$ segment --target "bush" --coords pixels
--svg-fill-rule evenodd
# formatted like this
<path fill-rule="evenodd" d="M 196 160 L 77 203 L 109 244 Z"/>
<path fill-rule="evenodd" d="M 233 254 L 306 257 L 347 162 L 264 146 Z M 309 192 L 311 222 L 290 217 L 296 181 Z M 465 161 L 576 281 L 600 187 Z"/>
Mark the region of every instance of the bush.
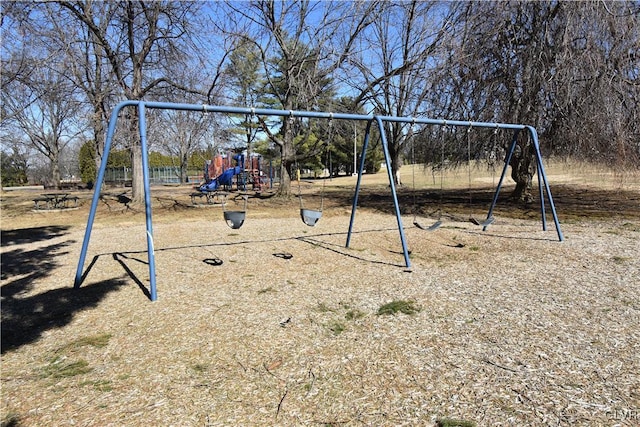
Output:
<path fill-rule="evenodd" d="M 88 188 L 92 188 L 97 176 L 96 156 L 96 152 L 94 144 L 94 141 L 87 141 L 80 147 L 78 163 L 79 162 L 80 177 L 83 182 L 86 183 Z"/>

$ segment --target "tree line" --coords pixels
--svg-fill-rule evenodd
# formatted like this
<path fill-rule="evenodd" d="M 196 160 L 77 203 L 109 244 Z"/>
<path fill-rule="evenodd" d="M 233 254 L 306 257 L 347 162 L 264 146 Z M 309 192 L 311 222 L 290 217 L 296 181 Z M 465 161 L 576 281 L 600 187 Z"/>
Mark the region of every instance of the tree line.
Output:
<path fill-rule="evenodd" d="M 49 162 L 53 186 L 60 181 L 60 163 L 66 151 L 92 140 L 97 164 L 103 156 L 105 129 L 112 106 L 123 100 L 146 100 L 372 114 L 528 124 L 537 128 L 544 155 L 575 157 L 619 168 L 637 168 L 640 163 L 640 60 L 640 3 L 636 1 L 443 2 L 433 1 L 253 1 L 249 2 L 111 1 L 2 2 L 2 171 L 28 166 L 34 152 Z M 353 144 L 361 144 L 364 124 L 336 121 L 330 125 L 307 119 L 225 116 L 154 110 L 147 121 L 152 149 L 177 158 L 185 174 L 191 154 L 207 144 L 271 153 L 281 159 L 280 195 L 289 196 L 294 169 L 302 164 L 319 164 L 328 147 L 346 172 L 351 171 Z M 511 135 L 387 123 L 385 130 L 394 172 L 404 160 L 439 167 L 458 164 L 471 158 L 488 164 L 502 159 Z M 126 111 L 116 135 L 117 147 L 126 149 L 133 161 L 133 200 L 142 200 L 141 152 L 135 111 Z M 521 134 L 511 164 L 517 199 L 530 200 L 535 164 L 530 140 Z"/>

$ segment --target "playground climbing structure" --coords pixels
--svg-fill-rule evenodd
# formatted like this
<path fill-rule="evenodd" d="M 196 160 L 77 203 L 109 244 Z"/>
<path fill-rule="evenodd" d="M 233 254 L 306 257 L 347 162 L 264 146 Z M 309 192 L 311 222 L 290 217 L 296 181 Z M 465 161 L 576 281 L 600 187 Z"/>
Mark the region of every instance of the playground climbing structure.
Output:
<path fill-rule="evenodd" d="M 253 191 L 261 191 L 263 186 L 262 165 L 262 156 L 255 154 L 247 157 L 244 153 L 234 154 L 230 152 L 229 153 L 216 155 L 213 159 L 205 161 L 204 170 L 204 183 L 197 189 L 202 192 L 212 192 L 222 188 L 226 190 L 232 190 L 235 183 L 236 189 L 246 190 L 249 185 Z"/>

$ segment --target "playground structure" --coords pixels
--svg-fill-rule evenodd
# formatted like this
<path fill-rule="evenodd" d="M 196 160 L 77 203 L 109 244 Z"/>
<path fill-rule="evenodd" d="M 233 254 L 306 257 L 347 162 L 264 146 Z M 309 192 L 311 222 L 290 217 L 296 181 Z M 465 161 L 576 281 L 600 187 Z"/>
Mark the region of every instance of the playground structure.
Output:
<path fill-rule="evenodd" d="M 478 122 L 408 117 L 369 115 L 286 110 L 278 110 L 237 107 L 138 101 L 123 101 L 115 107 L 112 113 L 107 132 L 101 167 L 99 169 L 84 237 L 75 277 L 74 288 L 79 288 L 85 278 L 84 266 L 105 172 L 108 155 L 110 151 L 120 111 L 126 107 L 136 107 L 138 111 L 143 173 L 146 223 L 147 248 L 150 286 L 150 299 L 155 302 L 157 295 L 151 202 L 151 195 L 148 172 L 149 165 L 146 120 L 146 109 L 156 109 L 233 114 L 291 117 L 366 121 L 367 123 L 352 207 L 349 227 L 345 248 L 350 245 L 360 189 L 371 132 L 371 128 L 374 123 L 378 126 L 386 165 L 390 165 L 391 161 L 384 126 L 385 122 L 395 122 L 411 124 L 442 125 L 456 127 L 505 129 L 515 131 L 505 160 L 503 170 L 491 204 L 483 230 L 489 225 L 488 220 L 493 217 L 493 212 L 512 157 L 515 150 L 518 136 L 521 131 L 528 132 L 534 146 L 536 158 L 542 229 L 547 230 L 545 204 L 548 200 L 559 241 L 564 241 L 542 160 L 536 129 L 531 126 L 519 124 Z M 400 208 L 391 169 L 387 167 L 387 172 L 404 259 L 408 270 L 411 266 L 408 248 L 404 232 Z"/>
<path fill-rule="evenodd" d="M 197 190 L 201 192 L 214 192 L 221 188 L 232 190 L 234 183 L 234 178 L 237 189 L 247 190 L 247 186 L 251 185 L 253 191 L 261 191 L 263 187 L 262 164 L 262 156 L 254 153 L 247 157 L 244 153 L 236 154 L 229 153 L 225 154 L 217 154 L 213 159 L 205 161 L 204 170 L 204 178 L 205 182 Z"/>
<path fill-rule="evenodd" d="M 263 186 L 262 163 L 262 156 L 254 154 L 248 157 L 243 153 L 235 155 L 230 152 L 224 155 L 219 153 L 211 160 L 206 160 L 204 167 L 204 177 L 205 183 L 198 187 L 198 193 L 191 194 L 192 203 L 195 203 L 195 198 L 205 196 L 208 204 L 220 195 L 224 218 L 229 227 L 233 229 L 239 229 L 244 223 L 248 198 L 246 194 L 242 195 L 244 205 L 242 210 L 231 211 L 226 209 L 227 193 L 218 194 L 218 189 L 232 190 L 235 181 L 236 189 L 246 191 L 249 183 L 253 191 L 260 192 Z"/>

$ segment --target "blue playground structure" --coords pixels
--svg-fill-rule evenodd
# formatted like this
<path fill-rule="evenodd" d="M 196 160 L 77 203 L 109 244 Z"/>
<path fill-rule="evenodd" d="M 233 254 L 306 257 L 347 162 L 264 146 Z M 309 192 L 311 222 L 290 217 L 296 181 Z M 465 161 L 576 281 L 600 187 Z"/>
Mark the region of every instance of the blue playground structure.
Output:
<path fill-rule="evenodd" d="M 285 110 L 262 109 L 252 108 L 139 101 L 130 100 L 119 103 L 113 110 L 107 132 L 101 166 L 98 172 L 87 225 L 75 277 L 74 288 L 79 288 L 85 278 L 83 271 L 108 159 L 119 115 L 124 107 L 136 107 L 138 112 L 145 198 L 146 230 L 150 288 L 150 299 L 154 302 L 157 298 L 155 260 L 153 234 L 146 117 L 146 109 L 157 109 L 214 113 L 325 119 L 354 120 L 367 122 L 350 220 L 345 247 L 350 245 L 360 189 L 370 138 L 371 128 L 374 123 L 378 126 L 385 162 L 389 166 L 391 162 L 384 124 L 390 122 L 472 128 L 486 128 L 512 130 L 514 134 L 504 164 L 501 176 L 485 221 L 481 223 L 484 231 L 490 223 L 508 167 L 516 147 L 517 138 L 520 132 L 524 131 L 528 133 L 534 146 L 537 165 L 538 183 L 542 229 L 547 230 L 545 203 L 550 207 L 559 241 L 564 241 L 543 163 L 536 129 L 531 126 L 519 124 L 479 122 L 409 117 L 388 116 Z M 397 225 L 407 269 L 411 267 L 408 248 L 404 232 L 400 208 L 391 169 L 388 166 L 387 171 Z M 244 220 L 244 211 L 232 212 L 224 218 L 233 222 L 232 228 L 239 228 Z M 221 184 L 223 173 L 212 186 Z M 235 175 L 236 168 L 223 179 Z M 237 213 L 240 218 L 228 218 Z"/>
<path fill-rule="evenodd" d="M 233 180 L 235 176 L 243 174 L 244 170 L 245 158 L 244 154 L 237 154 L 232 157 L 238 164 L 225 170 L 220 174 L 214 177 L 209 177 L 209 163 L 205 163 L 205 178 L 206 182 L 198 188 L 199 191 L 204 192 L 210 192 L 217 191 L 222 186 L 231 187 L 233 184 Z"/>
<path fill-rule="evenodd" d="M 237 190 L 246 191 L 250 185 L 251 189 L 257 192 L 261 192 L 267 185 L 268 177 L 263 174 L 263 159 L 261 155 L 256 153 L 252 153 L 247 156 L 244 152 L 236 154 L 230 152 L 223 154 L 217 154 L 211 159 L 205 161 L 203 171 L 204 182 L 195 187 L 196 192 L 190 194 L 193 205 L 198 204 L 196 200 L 206 198 L 207 204 L 212 204 L 216 200 L 221 200 L 226 198 L 226 191 L 233 191 L 234 183 Z"/>

